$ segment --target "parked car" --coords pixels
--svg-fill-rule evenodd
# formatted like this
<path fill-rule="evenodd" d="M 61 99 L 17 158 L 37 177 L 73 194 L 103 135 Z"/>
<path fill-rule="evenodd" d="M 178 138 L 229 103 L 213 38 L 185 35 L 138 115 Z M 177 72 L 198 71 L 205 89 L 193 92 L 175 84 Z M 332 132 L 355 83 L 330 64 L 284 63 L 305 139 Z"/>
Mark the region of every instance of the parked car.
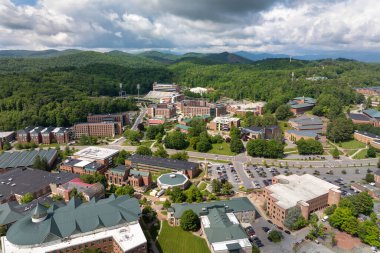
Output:
<path fill-rule="evenodd" d="M 266 233 L 267 233 L 271 230 L 267 227 L 262 227 L 262 230 Z"/>

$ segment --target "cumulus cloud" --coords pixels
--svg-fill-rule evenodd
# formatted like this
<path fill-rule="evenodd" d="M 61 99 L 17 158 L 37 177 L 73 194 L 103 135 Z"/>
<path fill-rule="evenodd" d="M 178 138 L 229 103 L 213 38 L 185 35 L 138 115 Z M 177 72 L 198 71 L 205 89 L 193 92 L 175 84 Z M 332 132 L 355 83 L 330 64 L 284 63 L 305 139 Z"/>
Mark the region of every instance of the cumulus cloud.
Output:
<path fill-rule="evenodd" d="M 44 49 L 53 47 L 58 48 L 87 48 L 91 49 L 102 48 L 127 50 L 150 49 L 172 49 L 180 51 L 231 51 L 240 50 L 294 53 L 302 51 L 319 50 L 380 50 L 380 18 L 378 14 L 380 4 L 379 0 L 323 0 L 319 1 L 305 0 L 188 0 L 67 0 L 63 1 L 51 0 L 39 0 L 30 6 L 23 1 L 0 0 L 0 48 Z"/>

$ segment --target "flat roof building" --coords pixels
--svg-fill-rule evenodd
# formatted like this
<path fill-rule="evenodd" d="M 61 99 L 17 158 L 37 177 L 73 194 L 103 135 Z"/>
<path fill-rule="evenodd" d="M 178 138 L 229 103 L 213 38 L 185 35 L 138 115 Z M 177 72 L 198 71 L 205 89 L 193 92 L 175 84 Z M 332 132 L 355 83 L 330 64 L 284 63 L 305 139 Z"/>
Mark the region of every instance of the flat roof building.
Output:
<path fill-rule="evenodd" d="M 305 219 L 308 219 L 310 214 L 315 211 L 320 210 L 332 204 L 338 204 L 341 196 L 341 192 L 338 186 L 308 174 L 301 175 L 301 176 L 294 174 L 289 176 L 279 175 L 272 178 L 272 185 L 268 186 L 264 188 L 264 195 L 267 205 L 267 212 L 274 223 L 280 226 L 283 226 L 283 222 L 287 215 L 289 209 L 297 206 L 301 208 L 301 212 Z"/>
<path fill-rule="evenodd" d="M 91 161 L 95 161 L 104 165 L 108 166 L 113 164 L 113 159 L 119 152 L 118 150 L 106 148 L 96 147 L 92 146 L 83 149 L 75 153 L 74 152 L 73 158 L 83 160 Z"/>
<path fill-rule="evenodd" d="M 76 174 L 62 172 L 60 173 L 52 173 L 40 170 L 28 169 L 23 169 L 17 168 L 4 173 L 0 174 L 0 203 L 3 203 L 16 200 L 20 202 L 21 197 L 27 193 L 31 193 L 36 198 L 47 194 L 51 192 L 50 185 L 51 183 L 61 184 L 65 183 L 77 177 Z"/>
<path fill-rule="evenodd" d="M 138 222 L 141 212 L 138 200 L 125 195 L 116 197 L 112 194 L 109 198 L 96 201 L 93 198 L 90 202 L 83 203 L 78 199 L 73 198 L 67 205 L 59 208 L 53 205 L 49 209 L 40 204 L 35 207 L 30 214 L 22 218 L 11 226 L 6 235 L 1 238 L 2 250 L 3 253 L 11 253 L 16 252 L 20 253 L 41 252 L 53 253 L 60 252 L 81 252 L 83 249 L 88 248 L 93 250 L 98 249 L 105 253 L 118 252 L 147 252 L 147 241 L 141 228 Z"/>
<path fill-rule="evenodd" d="M 315 105 L 316 104 L 316 100 L 314 98 L 306 97 L 297 97 L 288 103 L 291 107 L 291 110 L 295 115 L 302 114 L 307 111 L 312 109 Z"/>

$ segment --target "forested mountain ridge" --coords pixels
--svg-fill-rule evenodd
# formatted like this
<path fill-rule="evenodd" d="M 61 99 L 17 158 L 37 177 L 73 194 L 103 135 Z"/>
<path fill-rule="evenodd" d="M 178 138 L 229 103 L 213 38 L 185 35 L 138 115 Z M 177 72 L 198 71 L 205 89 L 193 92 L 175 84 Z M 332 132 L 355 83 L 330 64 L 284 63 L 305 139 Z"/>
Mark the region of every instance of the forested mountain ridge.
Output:
<path fill-rule="evenodd" d="M 59 56 L 46 56 L 46 54 L 54 55 L 54 52 L 37 54 L 33 56 L 19 57 L 23 54 L 18 52 L 16 57 L 2 57 L 0 51 L 0 130 L 14 130 L 29 125 L 59 125 L 68 126 L 84 120 L 88 112 L 97 113 L 122 111 L 136 108 L 131 100 L 123 102 L 107 98 L 117 96 L 119 91 L 119 83 L 123 83 L 123 89 L 129 94 L 137 94 L 136 83 L 141 85 L 140 94 L 150 91 L 154 82 L 174 82 L 187 87 L 201 86 L 215 88 L 217 94 L 237 99 L 244 98 L 269 101 L 268 111 L 273 111 L 281 104 L 296 96 L 309 96 L 317 98 L 322 94 L 331 94 L 343 105 L 358 101 L 358 96 L 351 89 L 357 86 L 380 85 L 380 64 L 371 64 L 343 59 L 310 61 L 292 60 L 285 58 L 250 61 L 230 53 L 214 54 L 205 54 L 191 53 L 180 56 L 170 56 L 170 54 L 150 53 L 135 55 L 117 51 L 105 53 L 82 51 L 76 52 L 71 51 Z M 327 80 L 310 81 L 306 78 L 315 76 L 327 77 Z"/>

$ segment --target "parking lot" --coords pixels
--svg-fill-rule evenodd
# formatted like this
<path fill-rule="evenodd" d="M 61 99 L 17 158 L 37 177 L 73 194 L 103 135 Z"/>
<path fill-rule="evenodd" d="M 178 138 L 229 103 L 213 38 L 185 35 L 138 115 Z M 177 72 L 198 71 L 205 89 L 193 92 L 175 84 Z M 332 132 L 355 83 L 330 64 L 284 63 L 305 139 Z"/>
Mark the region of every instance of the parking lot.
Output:
<path fill-rule="evenodd" d="M 262 188 L 271 184 L 272 177 L 277 175 L 284 174 L 284 175 L 295 174 L 301 175 L 305 173 L 308 173 L 327 181 L 340 187 L 342 191 L 342 196 L 355 194 L 354 190 L 350 188 L 350 184 L 356 182 L 361 182 L 367 172 L 367 168 L 336 168 L 332 169 L 328 168 L 320 168 L 316 169 L 310 168 L 291 168 L 285 167 L 281 168 L 272 166 L 264 167 L 266 166 L 247 165 L 244 163 L 235 161 L 231 164 L 214 164 L 209 170 L 209 176 L 213 179 L 215 178 L 228 181 L 233 185 L 235 190 L 237 190 L 243 187 L 247 189 L 251 189 Z M 372 172 L 376 169 L 371 168 L 368 172 Z"/>

